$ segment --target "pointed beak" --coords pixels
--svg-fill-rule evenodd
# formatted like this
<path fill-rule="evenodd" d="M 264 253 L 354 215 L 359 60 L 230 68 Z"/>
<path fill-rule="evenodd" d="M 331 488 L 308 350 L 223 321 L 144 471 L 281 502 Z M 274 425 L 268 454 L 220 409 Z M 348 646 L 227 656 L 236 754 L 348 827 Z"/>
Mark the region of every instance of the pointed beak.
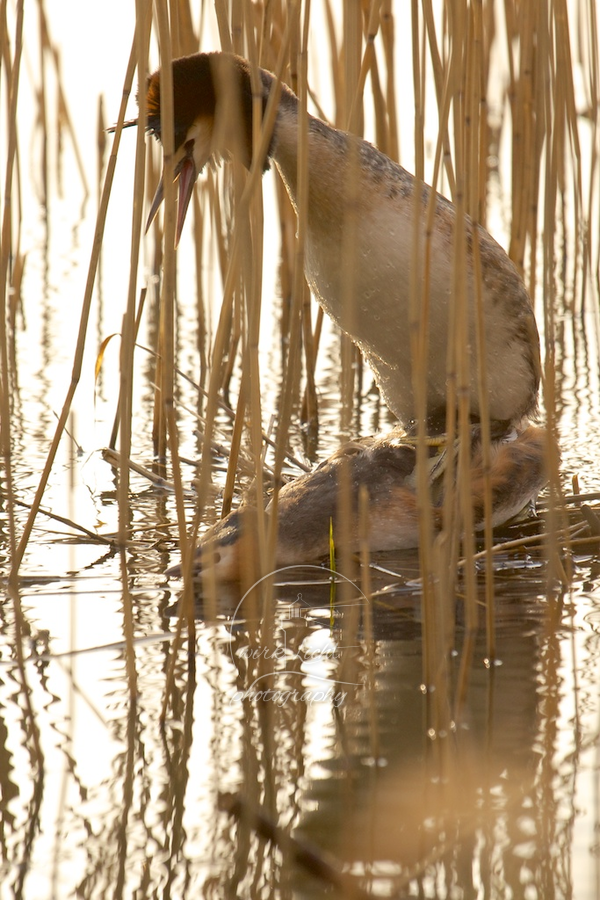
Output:
<path fill-rule="evenodd" d="M 177 246 L 180 239 L 187 211 L 198 174 L 192 155 L 191 154 L 183 159 L 179 173 L 179 181 L 178 204 L 175 245 Z"/>
<path fill-rule="evenodd" d="M 175 247 L 179 242 L 195 182 L 199 173 L 196 167 L 193 156 L 193 141 L 181 160 L 177 163 L 174 173 L 174 180 L 179 182 L 177 219 L 176 226 Z M 164 198 L 164 172 L 158 186 L 151 206 L 146 225 L 146 234 L 153 221 Z"/>
<path fill-rule="evenodd" d="M 145 233 L 147 233 L 157 214 L 158 210 L 164 199 L 164 194 L 163 177 L 162 174 L 152 202 L 145 229 Z"/>

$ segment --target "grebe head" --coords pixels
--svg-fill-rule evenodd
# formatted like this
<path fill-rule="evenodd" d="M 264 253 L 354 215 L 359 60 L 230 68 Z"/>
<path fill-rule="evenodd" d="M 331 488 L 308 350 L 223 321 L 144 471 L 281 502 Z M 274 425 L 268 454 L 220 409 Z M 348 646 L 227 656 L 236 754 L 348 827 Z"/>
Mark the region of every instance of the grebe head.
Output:
<path fill-rule="evenodd" d="M 179 241 L 194 185 L 199 174 L 210 159 L 230 152 L 249 169 L 252 155 L 252 91 L 249 65 L 244 59 L 229 53 L 201 53 L 173 60 L 174 146 L 174 179 L 179 181 L 176 245 Z M 161 140 L 161 96 L 160 69 L 149 77 L 147 87 L 147 131 Z M 146 231 L 153 220 L 163 199 L 163 181 L 162 176 L 149 213 Z M 263 111 L 267 93 L 263 93 Z"/>

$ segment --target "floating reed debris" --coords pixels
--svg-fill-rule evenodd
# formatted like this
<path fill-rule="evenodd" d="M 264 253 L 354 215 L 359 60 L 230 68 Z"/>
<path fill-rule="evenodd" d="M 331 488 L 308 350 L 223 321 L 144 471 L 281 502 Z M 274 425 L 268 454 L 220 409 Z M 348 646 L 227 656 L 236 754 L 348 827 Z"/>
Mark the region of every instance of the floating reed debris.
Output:
<path fill-rule="evenodd" d="M 328 886 L 332 886 L 343 892 L 343 895 L 356 900 L 367 900 L 375 895 L 360 886 L 355 878 L 344 872 L 340 863 L 311 843 L 294 837 L 272 820 L 267 811 L 260 808 L 256 809 L 241 795 L 221 794 L 219 798 L 219 808 L 240 822 L 252 828 L 262 838 L 273 843 L 285 856 L 289 856 L 292 861 Z"/>
<path fill-rule="evenodd" d="M 61 523 L 76 531 L 86 536 L 91 542 L 105 544 L 113 547 L 115 543 L 114 536 L 107 537 L 92 531 L 84 526 L 76 522 L 72 519 L 62 516 L 57 513 L 47 509 L 40 507 L 39 514 Z M 16 506 L 20 506 L 29 510 L 31 505 L 15 498 L 14 502 Z"/>

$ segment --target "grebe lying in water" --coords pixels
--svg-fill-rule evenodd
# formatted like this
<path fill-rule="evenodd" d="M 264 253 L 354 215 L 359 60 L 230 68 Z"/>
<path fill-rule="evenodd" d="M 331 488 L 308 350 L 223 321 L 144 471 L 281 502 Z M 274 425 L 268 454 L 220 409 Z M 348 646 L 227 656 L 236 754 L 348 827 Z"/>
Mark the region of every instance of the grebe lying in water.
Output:
<path fill-rule="evenodd" d="M 417 284 L 429 283 L 427 409 L 432 422 L 444 420 L 447 390 L 446 361 L 452 294 L 456 209 L 448 200 L 436 193 L 428 262 L 424 252 L 428 202 L 432 191 L 370 144 L 308 116 L 308 207 L 305 264 L 306 279 L 318 302 L 364 352 L 387 405 L 403 424 L 416 418 L 412 387 L 409 312 L 411 278 L 417 265 Z M 505 522 L 535 498 L 544 482 L 544 431 L 528 424 L 526 417 L 536 411 L 540 373 L 539 340 L 530 300 L 521 276 L 504 251 L 484 229 L 466 220 L 466 265 L 469 306 L 470 413 L 474 423 L 480 418 L 474 305 L 473 241 L 478 241 L 485 336 L 485 367 L 493 442 L 491 475 L 494 525 Z M 370 543 L 373 550 L 415 547 L 418 543 L 414 448 L 397 428 L 389 434 L 356 442 L 339 451 L 313 472 L 280 489 L 277 565 L 305 562 L 328 553 L 330 518 L 336 519 L 338 473 L 343 457 L 348 460 L 355 505 L 360 483 L 367 486 L 370 503 Z M 252 90 L 249 63 L 229 53 L 208 53 L 181 58 L 173 62 L 175 176 L 179 182 L 177 241 L 197 176 L 211 157 L 231 151 L 249 168 L 252 157 Z M 299 111 L 298 98 L 283 84 L 265 166 L 275 163 L 297 211 Z M 240 525 L 245 513 L 236 511 L 211 528 L 198 550 L 198 566 L 207 541 L 211 542 L 221 577 L 237 577 Z M 471 489 L 476 522 L 482 519 L 483 488 L 482 456 L 478 425 L 472 427 Z M 147 93 L 148 131 L 161 137 L 160 77 L 158 71 L 149 78 Z M 430 479 L 435 507 L 443 503 L 440 460 L 432 456 Z M 272 74 L 260 69 L 263 115 L 276 79 Z M 414 203 L 420 204 L 420 232 L 415 242 Z M 149 217 L 155 216 L 162 198 L 161 181 Z"/>

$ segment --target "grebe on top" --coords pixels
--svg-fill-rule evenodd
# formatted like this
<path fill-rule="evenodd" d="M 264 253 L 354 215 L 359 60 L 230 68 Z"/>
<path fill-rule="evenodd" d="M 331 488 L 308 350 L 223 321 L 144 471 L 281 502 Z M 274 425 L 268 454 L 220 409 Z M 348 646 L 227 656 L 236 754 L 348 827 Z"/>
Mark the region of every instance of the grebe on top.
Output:
<path fill-rule="evenodd" d="M 306 230 L 305 273 L 310 289 L 324 309 L 364 352 L 389 409 L 407 426 L 416 414 L 412 385 L 409 313 L 411 278 L 422 286 L 427 274 L 429 313 L 426 385 L 428 418 L 432 424 L 445 421 L 447 336 L 451 326 L 452 282 L 456 212 L 454 205 L 436 192 L 427 264 L 424 253 L 428 207 L 432 188 L 419 184 L 413 176 L 366 141 L 340 131 L 308 115 L 308 204 Z M 521 276 L 504 251 L 485 230 L 465 217 L 469 345 L 471 349 L 469 400 L 472 421 L 480 419 L 475 335 L 473 241 L 477 240 L 480 260 L 488 408 L 493 435 L 491 475 L 494 525 L 506 521 L 534 499 L 544 482 L 544 432 L 525 421 L 536 410 L 540 373 L 539 340 L 531 303 Z M 330 518 L 336 519 L 337 474 L 343 457 L 348 461 L 355 503 L 360 483 L 368 486 L 372 550 L 413 547 L 418 544 L 413 448 L 395 428 L 390 434 L 353 443 L 350 450 L 341 449 L 315 471 L 283 487 L 280 492 L 277 563 L 308 561 L 328 552 Z M 252 157 L 252 90 L 249 63 L 228 53 L 202 53 L 173 61 L 175 176 L 179 181 L 178 241 L 196 178 L 211 156 L 230 151 L 249 168 Z M 299 120 L 298 98 L 283 84 L 266 161 L 275 163 L 296 211 Z M 239 524 L 244 515 L 239 510 L 217 524 L 205 536 L 198 555 L 208 539 L 215 547 L 218 571 L 224 578 L 238 576 Z M 481 520 L 483 476 L 479 428 L 472 427 L 471 487 L 476 520 Z M 147 92 L 148 131 L 161 138 L 160 72 L 149 77 Z M 263 113 L 276 80 L 272 74 L 260 69 Z M 420 204 L 420 230 L 415 242 L 414 203 Z M 152 206 L 151 217 L 156 213 L 162 198 L 162 181 Z M 434 504 L 443 503 L 440 483 L 434 486 Z"/>

